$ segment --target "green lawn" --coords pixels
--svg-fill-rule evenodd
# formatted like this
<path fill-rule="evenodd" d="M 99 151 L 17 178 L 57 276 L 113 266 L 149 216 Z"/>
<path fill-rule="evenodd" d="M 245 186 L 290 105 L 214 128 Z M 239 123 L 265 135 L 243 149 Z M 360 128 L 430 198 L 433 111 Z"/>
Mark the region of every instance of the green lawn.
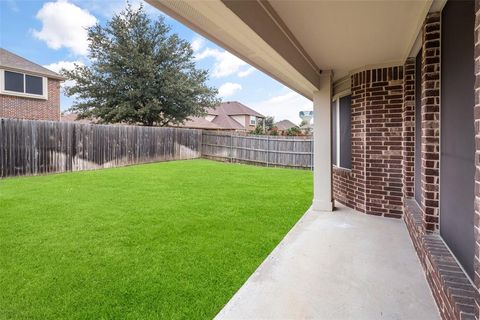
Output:
<path fill-rule="evenodd" d="M 310 205 L 312 196 L 312 174 L 308 171 L 266 168 L 235 164 L 227 164 L 203 160 L 191 160 L 142 165 L 94 171 L 0 180 L 0 319 L 210 319 L 217 313 L 279 242 Z"/>

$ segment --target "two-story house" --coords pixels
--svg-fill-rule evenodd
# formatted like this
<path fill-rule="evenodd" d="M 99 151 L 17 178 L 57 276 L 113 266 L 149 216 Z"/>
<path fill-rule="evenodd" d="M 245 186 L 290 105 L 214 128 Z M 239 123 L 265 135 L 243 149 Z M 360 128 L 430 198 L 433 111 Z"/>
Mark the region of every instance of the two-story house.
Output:
<path fill-rule="evenodd" d="M 65 79 L 56 73 L 39 65 L 2 48 L 0 48 L 0 118 L 12 118 L 36 120 L 47 120 L 60 121 L 60 83 Z"/>
<path fill-rule="evenodd" d="M 207 109 L 207 114 L 203 117 L 193 117 L 184 123 L 181 127 L 200 129 L 211 130 L 234 131 L 248 132 L 249 131 L 255 130 L 257 125 L 262 125 L 265 118 L 263 115 L 237 101 L 230 101 L 226 102 L 222 102 L 214 108 Z"/>

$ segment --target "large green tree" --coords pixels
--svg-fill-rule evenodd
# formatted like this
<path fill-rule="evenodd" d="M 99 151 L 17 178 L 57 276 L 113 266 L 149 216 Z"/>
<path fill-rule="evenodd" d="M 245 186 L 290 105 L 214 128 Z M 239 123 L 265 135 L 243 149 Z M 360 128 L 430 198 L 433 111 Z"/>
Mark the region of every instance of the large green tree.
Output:
<path fill-rule="evenodd" d="M 211 107 L 219 102 L 216 97 L 217 89 L 207 86 L 208 72 L 196 68 L 193 51 L 187 41 L 181 39 L 175 34 L 171 34 L 170 29 L 165 23 L 163 17 L 153 20 L 149 18 L 142 7 L 135 9 L 129 4 L 125 10 L 114 16 L 103 26 L 98 24 L 88 29 L 90 65 L 86 66 L 76 65 L 72 71 L 63 70 L 62 74 L 73 81 L 73 85 L 65 88 L 66 96 L 75 96 L 75 101 L 70 110 L 78 113 L 79 118 L 95 118 L 104 123 L 117 123 L 142 124 L 148 126 L 163 126 L 171 124 L 179 124 L 189 117 L 203 115 L 206 108 Z"/>

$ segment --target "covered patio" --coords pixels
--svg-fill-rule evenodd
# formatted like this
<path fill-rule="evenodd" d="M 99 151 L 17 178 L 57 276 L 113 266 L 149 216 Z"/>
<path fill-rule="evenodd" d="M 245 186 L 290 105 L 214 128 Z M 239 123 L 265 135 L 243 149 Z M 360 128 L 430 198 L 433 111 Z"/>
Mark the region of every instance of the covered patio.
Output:
<path fill-rule="evenodd" d="M 474 138 L 480 139 L 480 82 L 474 78 L 480 76 L 480 50 L 473 50 L 479 43 L 480 8 L 472 1 L 318 1 L 220 0 L 200 1 L 146 0 L 151 4 L 312 101 L 314 110 L 314 193 L 311 209 L 220 314 L 219 318 L 350 318 L 434 318 L 438 316 L 426 287 L 428 282 L 442 319 L 478 319 L 479 294 L 480 146 Z"/>
<path fill-rule="evenodd" d="M 215 319 L 425 319 L 439 319 L 439 313 L 406 230 L 401 221 L 360 214 L 340 204 L 333 214 L 327 213 L 319 213 L 309 210 L 223 309 Z M 385 251 L 385 246 L 388 242 L 390 250 Z"/>

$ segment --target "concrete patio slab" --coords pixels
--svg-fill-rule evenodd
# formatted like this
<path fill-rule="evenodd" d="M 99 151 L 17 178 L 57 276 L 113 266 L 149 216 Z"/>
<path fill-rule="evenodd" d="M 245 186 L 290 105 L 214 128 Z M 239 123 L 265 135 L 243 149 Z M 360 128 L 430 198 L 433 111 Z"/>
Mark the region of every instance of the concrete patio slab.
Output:
<path fill-rule="evenodd" d="M 341 205 L 334 213 L 324 213 L 308 211 L 221 311 L 215 319 L 440 319 L 438 311 L 403 221 L 361 214 Z"/>

